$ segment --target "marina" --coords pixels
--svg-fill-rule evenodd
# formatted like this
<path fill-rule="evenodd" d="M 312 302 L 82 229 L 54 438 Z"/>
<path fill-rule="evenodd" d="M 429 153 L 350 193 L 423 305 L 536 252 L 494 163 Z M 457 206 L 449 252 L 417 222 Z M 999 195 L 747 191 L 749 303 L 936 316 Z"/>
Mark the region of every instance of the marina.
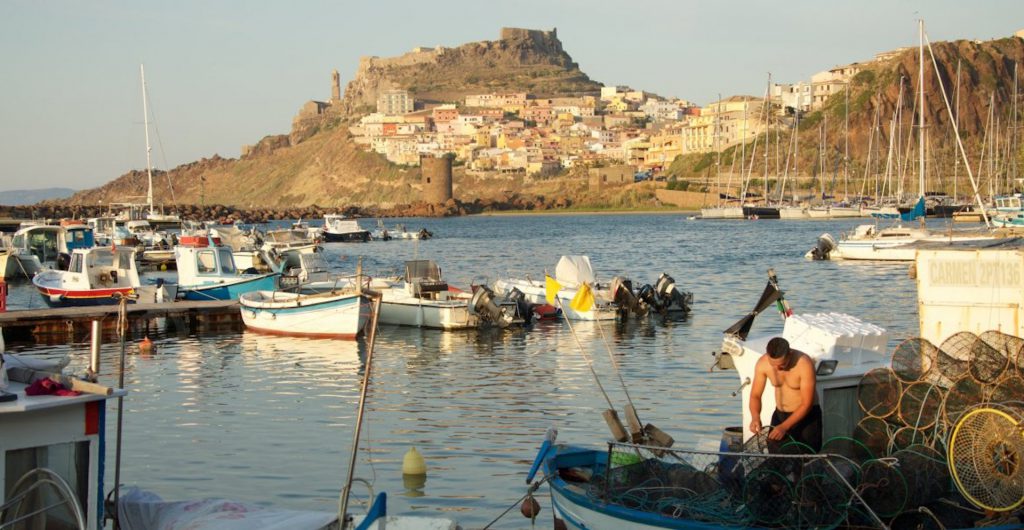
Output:
<path fill-rule="evenodd" d="M 685 320 L 574 322 L 572 328 L 595 357 L 601 377 L 613 377 L 603 349 L 611 343 L 625 380 L 645 389 L 633 398 L 643 418 L 675 437 L 678 447 L 717 446 L 723 425 L 742 422 L 730 393 L 737 389 L 736 376 L 709 370 L 723 330 L 748 311 L 764 283 L 765 263 L 775 268 L 790 301 L 798 311 L 842 311 L 886 327 L 894 341 L 916 334 L 916 293 L 905 265 L 810 262 L 798 250 L 821 231 L 849 230 L 857 221 L 811 221 L 783 224 L 728 221 L 701 224 L 676 215 L 535 215 L 415 220 L 446 236 L 407 245 L 327 244 L 327 260 L 338 272 L 351 271 L 360 255 L 367 274 L 392 274 L 407 259 L 444 256 L 446 280 L 465 287 L 487 271 L 527 271 L 542 263 L 554 263 L 568 249 L 589 253 L 601 278 L 621 273 L 646 280 L 667 271 L 694 294 L 693 310 Z M 343 477 L 365 344 L 361 342 L 272 337 L 244 331 L 237 322 L 227 328 L 162 330 L 152 334 L 154 353 L 128 356 L 124 482 L 156 492 L 166 499 L 225 498 L 258 502 L 279 508 L 333 511 Z M 560 439 L 599 443 L 607 438 L 601 397 L 566 325 L 558 321 L 540 321 L 530 329 L 449 332 L 382 325 L 357 476 L 374 480 L 375 491 L 388 491 L 392 514 L 453 514 L 464 528 L 482 527 L 525 493 L 523 479 L 547 427 L 557 426 Z M 87 363 L 88 344 L 84 336 L 75 344 L 29 345 L 8 338 L 8 351 L 28 351 L 48 359 L 74 351 L 71 367 L 78 371 Z M 427 461 L 426 481 L 404 481 L 401 472 L 403 454 L 414 445 Z M 44 303 L 27 284 L 12 284 L 8 306 L 40 309 Z M 117 345 L 104 345 L 101 381 L 113 381 Z M 640 253 L 628 243 L 636 233 L 645 233 L 661 243 Z M 758 319 L 756 331 L 781 330 L 782 320 L 767 314 Z M 529 521 L 509 514 L 495 528 L 529 528 Z M 548 496 L 537 496 L 542 506 L 538 527 L 550 527 Z M 224 319 L 238 318 L 238 307 L 225 308 Z M 141 336 L 135 329 L 129 346 L 134 350 Z M 352 495 L 365 499 L 358 486 Z"/>

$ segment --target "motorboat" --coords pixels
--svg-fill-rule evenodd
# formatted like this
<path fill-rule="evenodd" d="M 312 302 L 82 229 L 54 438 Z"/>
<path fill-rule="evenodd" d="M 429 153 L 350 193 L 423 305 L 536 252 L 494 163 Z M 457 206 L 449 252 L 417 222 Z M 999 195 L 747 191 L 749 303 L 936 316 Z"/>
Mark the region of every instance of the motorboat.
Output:
<path fill-rule="evenodd" d="M 553 279 L 559 285 L 554 305 L 561 309 L 566 318 L 574 320 L 615 320 L 618 308 L 614 305 L 615 293 L 598 283 L 588 256 L 578 255 L 566 255 L 561 257 L 556 265 Z M 546 279 L 537 280 L 527 276 L 523 278 L 514 278 L 510 277 L 497 280 L 494 285 L 495 292 L 502 296 L 514 298 L 521 297 L 531 304 L 548 304 Z M 572 301 L 583 284 L 589 285 L 593 292 L 595 303 L 591 309 L 581 311 L 572 307 Z"/>
<path fill-rule="evenodd" d="M 244 271 L 269 271 L 269 266 L 265 259 L 265 254 L 261 248 L 262 244 L 261 237 L 255 228 L 243 230 L 234 225 L 228 226 L 218 226 L 211 229 L 215 244 L 221 244 L 221 241 L 232 249 L 233 258 L 238 269 Z M 209 240 L 204 236 L 197 235 L 194 246 L 208 246 Z M 180 239 L 178 244 L 183 244 Z"/>
<path fill-rule="evenodd" d="M 433 233 L 424 228 L 418 231 L 409 231 L 405 224 L 396 224 L 393 228 L 389 229 L 385 226 L 382 220 L 379 219 L 377 228 L 371 234 L 371 239 L 379 241 L 402 240 L 423 240 L 433 238 Z"/>
<path fill-rule="evenodd" d="M 843 236 L 838 242 L 829 234 L 820 235 L 817 245 L 805 254 L 807 259 L 893 261 L 913 261 L 916 255 L 917 248 L 914 244 L 927 242 L 934 243 L 958 243 L 989 240 L 995 236 L 989 231 L 972 229 L 968 230 L 933 231 L 926 228 L 907 227 L 902 225 L 880 228 L 873 224 L 859 225 L 851 232 Z"/>
<path fill-rule="evenodd" d="M 95 242 L 90 228 L 82 225 L 65 226 L 33 223 L 23 226 L 16 231 L 10 242 L 11 255 L 14 259 L 9 259 L 3 271 L 6 280 L 21 276 L 29 278 L 44 270 L 61 268 L 61 261 L 66 259 L 74 249 L 91 247 Z"/>
<path fill-rule="evenodd" d="M 281 273 L 274 272 L 262 274 L 240 273 L 235 266 L 231 248 L 226 246 L 188 247 L 179 245 L 174 249 L 179 281 L 178 290 L 182 297 L 188 300 L 237 300 L 240 295 L 254 290 L 274 290 L 277 286 L 277 279 Z"/>
<path fill-rule="evenodd" d="M 135 261 L 136 249 L 129 247 L 92 247 L 75 249 L 71 255 L 67 270 L 47 270 L 34 275 L 32 282 L 46 303 L 52 307 L 81 306 L 115 304 L 125 297 L 131 301 L 154 302 L 172 301 L 176 295 L 176 285 L 156 278 L 153 283 L 142 282 Z"/>
<path fill-rule="evenodd" d="M 370 299 L 357 290 L 345 289 L 309 295 L 283 291 L 253 291 L 242 294 L 239 298 L 242 319 L 247 328 L 258 331 L 272 334 L 327 338 L 354 339 L 362 333 L 371 313 Z"/>
<path fill-rule="evenodd" d="M 382 299 L 379 319 L 381 323 L 449 330 L 474 328 L 485 326 L 506 327 L 524 322 L 518 313 L 518 305 L 514 302 L 499 300 L 492 290 L 483 285 L 475 286 L 470 293 L 451 288 L 442 278 L 440 267 L 433 260 L 412 260 L 405 262 L 405 272 L 404 281 L 391 287 L 380 289 Z"/>
<path fill-rule="evenodd" d="M 369 241 L 371 237 L 370 232 L 362 228 L 356 219 L 347 218 L 343 215 L 335 214 L 325 214 L 322 235 L 325 242 L 365 242 Z"/>

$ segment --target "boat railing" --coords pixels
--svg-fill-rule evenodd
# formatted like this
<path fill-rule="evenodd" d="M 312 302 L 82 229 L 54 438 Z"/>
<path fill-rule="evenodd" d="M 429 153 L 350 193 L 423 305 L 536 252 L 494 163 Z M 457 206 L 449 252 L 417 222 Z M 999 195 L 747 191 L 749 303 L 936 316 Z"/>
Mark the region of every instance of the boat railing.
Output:
<path fill-rule="evenodd" d="M 852 522 L 862 527 L 887 528 L 871 500 L 880 495 L 893 497 L 892 503 L 897 503 L 898 497 L 917 494 L 872 482 L 864 476 L 866 463 L 839 453 L 815 453 L 807 446 L 793 441 L 773 446 L 773 453 L 767 453 L 767 431 L 742 445 L 742 452 L 687 450 L 609 441 L 606 465 L 588 481 L 587 496 L 594 501 L 675 518 L 700 521 L 721 526 L 766 526 L 784 528 L 811 528 L 832 527 Z M 922 466 L 921 470 L 931 470 L 933 466 Z"/>

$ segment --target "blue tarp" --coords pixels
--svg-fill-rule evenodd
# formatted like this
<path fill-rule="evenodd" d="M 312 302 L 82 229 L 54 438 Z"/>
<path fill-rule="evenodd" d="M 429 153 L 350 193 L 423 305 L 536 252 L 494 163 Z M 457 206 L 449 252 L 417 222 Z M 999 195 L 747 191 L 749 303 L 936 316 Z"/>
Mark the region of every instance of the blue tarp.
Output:
<path fill-rule="evenodd" d="M 925 202 L 924 197 L 920 197 L 918 201 L 912 210 L 906 213 L 900 214 L 900 219 L 903 221 L 911 221 L 916 219 L 920 217 L 924 217 L 926 212 L 925 207 Z"/>

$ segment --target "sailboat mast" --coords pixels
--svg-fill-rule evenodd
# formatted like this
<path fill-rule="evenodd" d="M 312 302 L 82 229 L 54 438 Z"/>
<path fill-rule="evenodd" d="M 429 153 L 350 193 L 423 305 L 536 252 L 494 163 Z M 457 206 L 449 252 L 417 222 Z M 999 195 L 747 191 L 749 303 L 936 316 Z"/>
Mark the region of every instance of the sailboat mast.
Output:
<path fill-rule="evenodd" d="M 142 89 L 144 113 L 144 123 L 146 147 L 147 174 L 148 182 L 147 202 L 150 214 L 154 214 L 153 186 L 152 181 L 151 149 L 149 136 L 148 123 L 148 106 L 147 93 L 144 72 L 144 65 L 140 65 L 140 72 L 142 85 Z"/>
<path fill-rule="evenodd" d="M 923 19 L 919 19 L 919 95 L 920 99 L 919 108 L 919 196 L 924 198 L 925 192 L 925 140 L 924 136 L 925 120 L 924 69 L 924 24 Z"/>
<path fill-rule="evenodd" d="M 849 86 L 850 82 L 848 79 L 845 86 L 845 97 L 844 136 L 844 190 L 845 200 L 849 201 L 849 191 L 848 187 L 849 181 Z"/>

